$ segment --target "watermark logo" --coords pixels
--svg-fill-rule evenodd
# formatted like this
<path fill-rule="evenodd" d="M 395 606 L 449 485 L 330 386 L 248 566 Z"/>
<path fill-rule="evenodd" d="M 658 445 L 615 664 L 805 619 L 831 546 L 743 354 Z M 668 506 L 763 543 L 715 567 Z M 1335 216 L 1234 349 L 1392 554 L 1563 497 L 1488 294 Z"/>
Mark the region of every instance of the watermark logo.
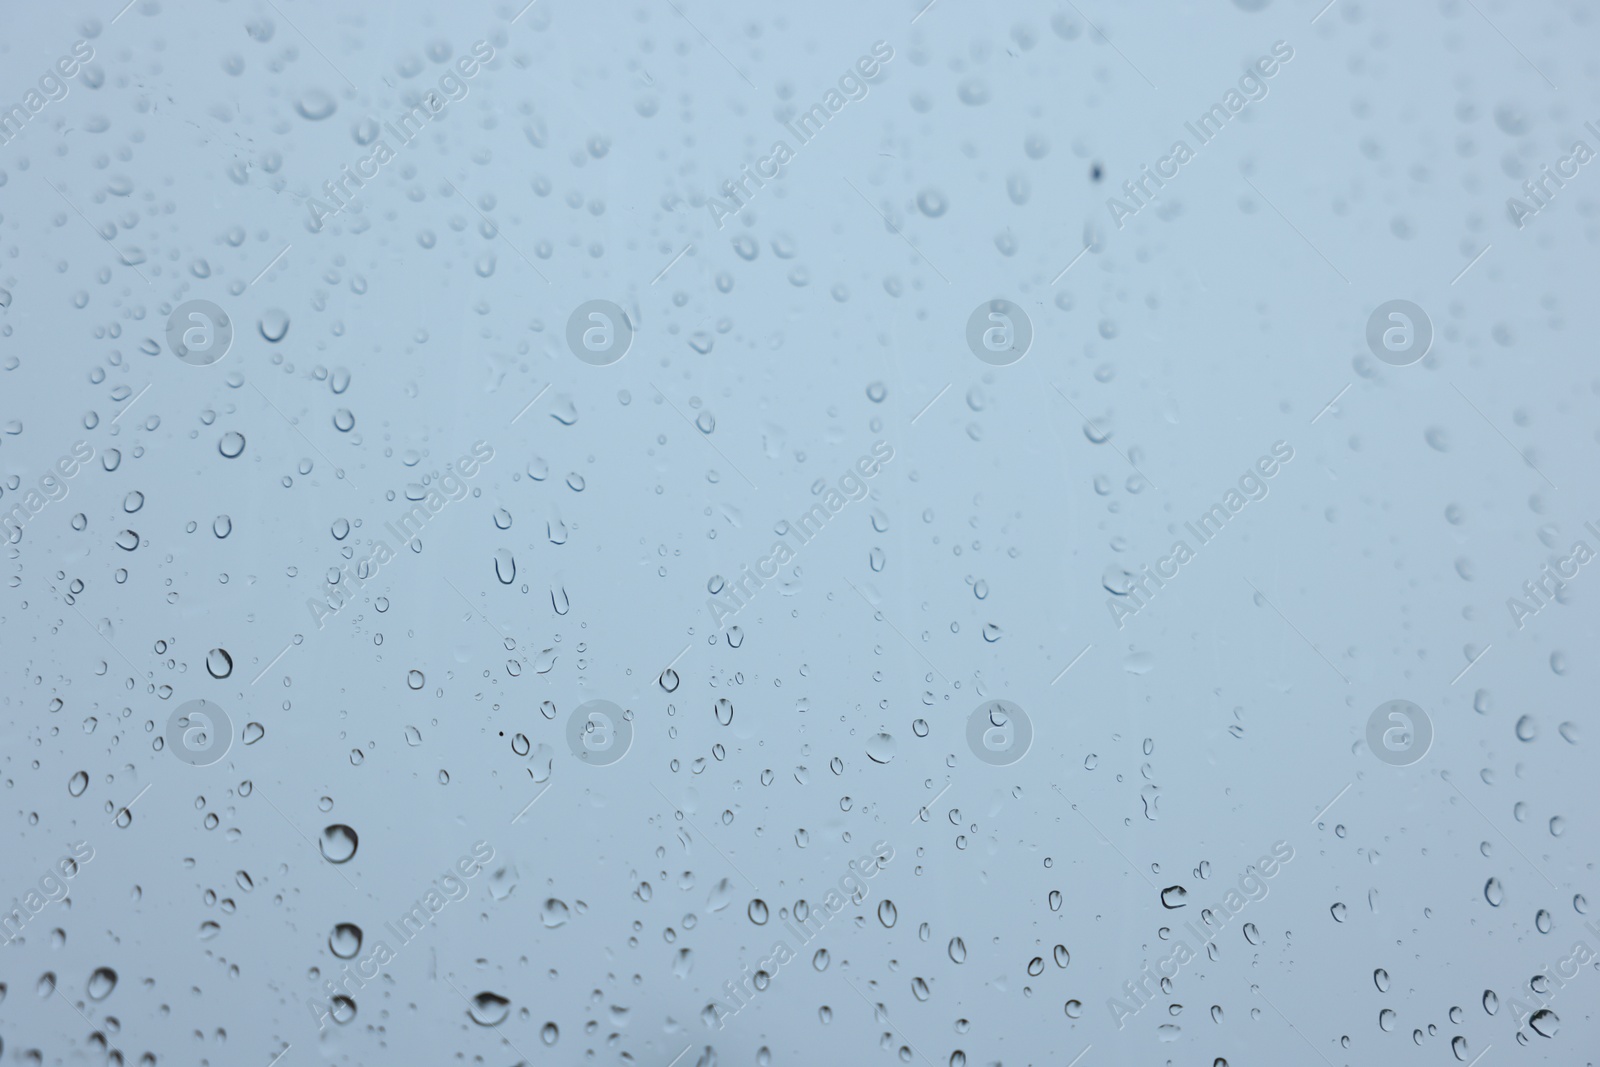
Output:
<path fill-rule="evenodd" d="M 306 199 L 308 214 L 307 230 L 320 233 L 328 219 L 336 217 L 352 207 L 364 186 L 377 178 L 382 168 L 396 158 L 398 151 L 422 137 L 432 123 L 452 105 L 465 99 L 470 92 L 469 82 L 495 58 L 495 48 L 486 41 L 480 40 L 473 44 L 469 54 L 462 56 L 438 78 L 437 87 L 424 89 L 407 112 L 384 124 L 372 141 L 370 153 L 352 164 L 344 164 L 336 177 L 325 181 L 321 188 L 325 198 L 311 196 Z"/>
<path fill-rule="evenodd" d="M 70 54 L 59 57 L 53 68 L 47 68 L 37 81 L 37 89 L 29 88 L 19 104 L 0 103 L 0 144 L 8 144 L 20 134 L 29 121 L 52 103 L 61 101 L 69 94 L 70 82 L 94 57 L 94 48 L 85 40 L 79 39 L 74 42 Z"/>
<path fill-rule="evenodd" d="M 1567 154 L 1558 159 L 1553 172 L 1550 164 L 1541 164 L 1539 176 L 1525 180 L 1522 187 L 1526 200 L 1513 197 L 1507 199 L 1508 216 L 1520 231 L 1527 226 L 1526 220 L 1546 208 L 1568 181 L 1577 177 L 1582 167 L 1595 158 L 1595 152 L 1584 140 L 1576 140 Z M 1584 126 L 1592 134 L 1600 138 L 1600 130 L 1593 121 L 1585 121 Z"/>
<path fill-rule="evenodd" d="M 1558 1031 L 1560 1019 L 1549 1007 L 1550 1001 L 1583 971 L 1592 969 L 1591 965 L 1598 957 L 1584 940 L 1574 942 L 1568 955 L 1562 958 L 1553 966 L 1546 966 L 1519 987 L 1516 993 L 1508 995 L 1507 1003 L 1518 1032 L 1518 1040 L 1525 1043 L 1524 1027 L 1543 1037 L 1552 1038 Z M 1484 1004 L 1490 1014 L 1495 1014 L 1499 999 L 1493 991 L 1485 991 Z M 1582 926 L 1593 936 L 1600 937 L 1600 926 L 1593 919 Z"/>
<path fill-rule="evenodd" d="M 1118 230 L 1125 228 L 1127 219 L 1134 217 L 1156 200 L 1167 183 L 1176 179 L 1186 165 L 1195 158 L 1203 147 L 1219 136 L 1232 118 L 1241 114 L 1253 103 L 1263 100 L 1269 95 L 1269 82 L 1295 55 L 1294 48 L 1281 39 L 1273 44 L 1270 54 L 1259 57 L 1251 67 L 1245 67 L 1235 89 L 1228 89 L 1219 102 L 1213 104 L 1194 121 L 1184 123 L 1185 131 L 1195 139 L 1192 147 L 1186 138 L 1175 139 L 1167 154 L 1159 158 L 1153 168 L 1147 164 L 1142 166 L 1138 176 L 1124 182 L 1121 189 L 1127 199 L 1107 198 L 1107 209 Z"/>
<path fill-rule="evenodd" d="M 876 476 L 895 455 L 892 445 L 882 440 L 873 443 L 870 455 L 860 455 L 853 468 L 847 468 L 834 485 L 819 481 L 813 486 L 813 495 L 820 498 L 794 522 L 782 521 L 777 527 L 781 538 L 793 537 L 796 545 L 780 539 L 773 544 L 768 555 L 757 560 L 753 569 L 747 562 L 731 579 L 714 578 L 707 588 L 712 592 L 706 603 L 714 626 L 725 629 L 725 620 L 736 615 L 753 600 L 755 593 L 777 578 L 782 568 L 795 558 L 799 550 L 817 537 L 827 523 L 851 502 L 865 499 L 870 491 L 867 481 Z"/>
<path fill-rule="evenodd" d="M 796 140 L 793 147 L 787 139 L 775 140 L 768 154 L 757 159 L 753 172 L 749 164 L 743 165 L 736 177 L 723 182 L 721 187 L 725 200 L 713 194 L 706 199 L 707 207 L 718 230 L 722 230 L 727 219 L 736 217 L 768 182 L 777 180 L 802 147 L 818 136 L 826 125 L 850 103 L 865 101 L 874 80 L 894 56 L 894 49 L 881 39 L 872 45 L 871 54 L 860 56 L 853 69 L 848 67 L 837 81 L 837 88 L 829 88 L 820 101 L 783 122 L 784 130 Z"/>
<path fill-rule="evenodd" d="M 607 366 L 622 360 L 631 346 L 635 331 L 626 314 L 620 306 L 608 300 L 590 300 L 574 310 L 567 323 L 566 336 L 569 348 L 582 361 L 594 366 Z"/>
<path fill-rule="evenodd" d="M 871 854 L 849 862 L 848 869 L 814 906 L 805 900 L 796 901 L 792 914 L 780 909 L 779 918 L 782 928 L 767 955 L 757 962 L 754 974 L 748 963 L 742 967 L 740 976 L 722 983 L 723 1000 L 712 999 L 701 1012 L 701 1020 L 707 1028 L 726 1029 L 727 1021 L 755 1000 L 756 994 L 765 992 L 781 968 L 797 958 L 802 951 L 823 933 L 832 919 L 851 906 L 860 907 L 871 893 L 868 883 L 895 857 L 895 851 L 887 842 L 880 840 L 873 844 Z M 759 915 L 758 925 L 764 925 L 768 906 L 758 899 L 751 904 L 752 917 Z M 827 966 L 813 954 L 813 966 L 820 970 Z M 886 900 L 879 904 L 881 918 L 885 904 L 893 915 L 893 905 Z"/>
<path fill-rule="evenodd" d="M 1560 557 L 1552 553 L 1548 562 L 1535 579 L 1522 583 L 1526 599 L 1508 598 L 1507 607 L 1518 631 L 1525 627 L 1526 619 L 1536 615 L 1551 602 L 1558 602 L 1569 581 L 1579 574 L 1580 568 L 1595 558 L 1595 552 L 1583 539 L 1574 542 L 1568 556 Z M 1600 540 L 1600 535 L 1593 522 L 1586 522 L 1585 527 Z"/>
<path fill-rule="evenodd" d="M 1173 951 L 1156 961 L 1153 969 L 1148 961 L 1137 977 L 1124 983 L 1121 989 L 1127 999 L 1108 998 L 1107 1008 L 1119 1031 L 1123 1029 L 1128 1019 L 1138 1014 L 1146 1006 L 1170 995 L 1172 980 L 1188 962 L 1199 957 L 1221 935 L 1224 927 L 1250 903 L 1263 901 L 1270 893 L 1268 881 L 1294 858 L 1295 850 L 1288 842 L 1279 840 L 1272 845 L 1271 851 L 1246 868 L 1233 889 L 1229 888 L 1219 902 L 1200 911 L 1199 927 L 1193 922 L 1184 922 L 1184 930 L 1171 930 Z M 1162 904 L 1170 909 L 1186 907 L 1187 891 L 1178 886 L 1162 892 Z"/>
<path fill-rule="evenodd" d="M 221 760 L 227 753 L 234 739 L 234 729 L 229 715 L 219 705 L 204 699 L 194 699 L 186 702 L 174 710 L 167 721 L 165 732 L 166 746 L 179 760 L 192 766 L 209 766 Z"/>
<path fill-rule="evenodd" d="M 1366 729 L 1366 740 L 1375 757 L 1392 766 L 1408 766 L 1423 759 L 1431 747 L 1433 732 L 1431 719 L 1421 707 L 1409 701 L 1396 699 L 1386 702 L 1375 709 L 1369 718 Z"/>
<path fill-rule="evenodd" d="M 419 542 L 423 528 L 449 504 L 466 499 L 473 491 L 469 483 L 495 457 L 495 449 L 485 441 L 474 442 L 470 453 L 461 455 L 431 484 L 425 484 L 425 494 L 418 499 L 406 498 L 413 506 L 384 527 L 401 548 Z M 325 582 L 321 598 L 308 598 L 307 606 L 319 630 L 324 628 L 326 620 L 336 615 L 399 554 L 399 549 L 392 549 L 382 537 L 374 537 L 368 555 L 354 561 L 354 568 L 347 559 L 334 570 L 331 582 Z"/>
<path fill-rule="evenodd" d="M 64 500 L 69 493 L 68 479 L 73 478 L 96 454 L 94 448 L 85 441 L 77 441 L 69 454 L 60 457 L 54 466 L 38 479 L 37 488 L 30 487 L 25 490 L 14 489 L 13 493 L 20 493 L 21 499 L 10 507 L 0 506 L 0 532 L 10 544 L 20 541 L 25 525 L 50 503 Z"/>
<path fill-rule="evenodd" d="M 1294 448 L 1284 440 L 1273 443 L 1270 455 L 1259 456 L 1253 468 L 1248 468 L 1237 481 L 1237 488 L 1231 488 L 1193 522 L 1186 522 L 1184 526 L 1195 542 L 1193 548 L 1185 538 L 1175 541 L 1167 555 L 1158 558 L 1153 567 L 1145 565 L 1140 574 L 1126 571 L 1126 581 L 1114 589 L 1107 587 L 1113 594 L 1106 602 L 1109 613 L 1120 631 L 1125 625 L 1125 620 L 1147 607 L 1158 592 L 1197 556 L 1198 549 L 1216 538 L 1230 519 L 1238 514 L 1250 503 L 1265 500 L 1270 493 L 1269 481 L 1294 458 Z"/>
<path fill-rule="evenodd" d="M 1027 353 L 1033 341 L 1033 329 L 1030 318 L 1021 308 L 1009 301 L 997 298 L 979 305 L 969 317 L 966 328 L 966 337 L 969 349 L 983 362 L 996 366 L 1006 366 L 1019 362 Z"/>
<path fill-rule="evenodd" d="M 980 761 L 993 766 L 1008 766 L 1022 760 L 1031 746 L 1034 734 L 1031 720 L 1024 710 L 1013 702 L 1005 700 L 991 700 L 982 704 L 971 713 L 967 726 L 967 741 L 972 752 Z"/>
<path fill-rule="evenodd" d="M 13 898 L 13 906 L 9 912 L 0 911 L 0 944 L 8 945 L 19 939 L 23 928 L 51 903 L 62 901 L 69 893 L 67 882 L 78 874 L 82 866 L 94 858 L 94 849 L 85 841 L 70 846 L 70 854 L 61 857 L 53 869 L 47 868 L 36 883 L 36 888 L 30 888 L 21 899 Z"/>
<path fill-rule="evenodd" d="M 193 366 L 209 366 L 221 360 L 230 349 L 234 334 L 230 318 L 219 306 L 210 301 L 196 299 L 180 304 L 169 316 L 166 332 L 168 347 L 180 360 Z"/>
<path fill-rule="evenodd" d="M 1431 347 L 1433 336 L 1433 328 L 1430 318 L 1422 308 L 1411 301 L 1397 299 L 1386 302 L 1374 310 L 1367 323 L 1366 337 L 1369 348 L 1376 358 L 1390 365 L 1399 367 L 1414 364 L 1426 356 Z"/>
<path fill-rule="evenodd" d="M 463 855 L 430 884 L 426 892 L 395 920 L 384 924 L 369 952 L 358 958 L 362 945 L 359 929 L 349 956 L 340 956 L 353 961 L 344 965 L 339 973 L 329 972 L 323 981 L 322 994 L 306 1002 L 317 1021 L 320 1033 L 330 1020 L 338 1025 L 346 1025 L 355 1018 L 356 1008 L 354 997 L 369 983 L 375 981 L 405 947 L 419 938 L 435 921 L 436 916 L 452 903 L 466 899 L 472 892 L 469 882 L 494 859 L 495 851 L 490 843 L 481 840 L 474 843 L 469 854 Z"/>
<path fill-rule="evenodd" d="M 581 761 L 592 766 L 608 766 L 621 760 L 631 748 L 634 733 L 632 713 L 609 701 L 597 699 L 580 704 L 567 718 L 566 737 L 570 749 Z"/>

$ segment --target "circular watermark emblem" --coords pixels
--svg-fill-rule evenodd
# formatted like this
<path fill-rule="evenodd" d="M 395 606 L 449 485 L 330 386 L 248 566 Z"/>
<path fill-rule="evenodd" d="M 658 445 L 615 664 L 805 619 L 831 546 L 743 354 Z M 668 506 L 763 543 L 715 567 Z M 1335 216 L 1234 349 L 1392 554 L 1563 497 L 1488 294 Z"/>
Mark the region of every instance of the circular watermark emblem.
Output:
<path fill-rule="evenodd" d="M 234 333 L 230 318 L 217 304 L 206 300 L 189 300 L 178 306 L 169 317 L 167 325 L 167 345 L 180 360 L 194 366 L 208 366 L 221 360 L 230 349 Z"/>
<path fill-rule="evenodd" d="M 580 705 L 569 715 L 566 727 L 566 736 L 569 747 L 575 756 L 591 766 L 605 766 L 618 762 L 626 755 L 632 744 L 634 732 L 631 713 L 607 700 L 591 700 Z"/>
<path fill-rule="evenodd" d="M 1420 306 L 1410 301 L 1397 299 L 1386 302 L 1374 310 L 1367 323 L 1366 337 L 1369 348 L 1378 359 L 1393 366 L 1408 366 L 1424 358 L 1432 347 L 1433 327 L 1430 319 Z"/>
<path fill-rule="evenodd" d="M 1004 299 L 994 299 L 978 306 L 969 317 L 966 329 L 966 338 L 970 349 L 981 361 L 996 366 L 1004 366 L 1016 363 L 1025 356 L 1033 341 L 1033 329 L 1030 318 L 1020 307 Z"/>
<path fill-rule="evenodd" d="M 995 766 L 1006 766 L 1016 763 L 1027 754 L 1033 739 L 1033 727 L 1029 716 L 1015 703 L 1005 700 L 990 700 L 982 704 L 971 713 L 967 726 L 967 738 L 970 749 L 980 761 Z"/>
<path fill-rule="evenodd" d="M 626 314 L 620 306 L 607 300 L 591 300 L 579 306 L 568 319 L 566 337 L 570 349 L 580 360 L 595 366 L 606 366 L 621 360 L 628 352 L 634 336 L 634 330 Z"/>
<path fill-rule="evenodd" d="M 1421 707 L 1407 700 L 1390 700 L 1375 709 L 1367 721 L 1366 738 L 1369 747 L 1378 760 L 1393 766 L 1407 766 L 1422 760 L 1429 750 L 1433 739 L 1433 729 L 1430 717 Z"/>
<path fill-rule="evenodd" d="M 196 699 L 185 702 L 174 710 L 167 721 L 165 732 L 166 747 L 181 761 L 192 766 L 208 766 L 222 759 L 230 748 L 235 734 L 230 717 L 219 705 L 204 699 Z"/>

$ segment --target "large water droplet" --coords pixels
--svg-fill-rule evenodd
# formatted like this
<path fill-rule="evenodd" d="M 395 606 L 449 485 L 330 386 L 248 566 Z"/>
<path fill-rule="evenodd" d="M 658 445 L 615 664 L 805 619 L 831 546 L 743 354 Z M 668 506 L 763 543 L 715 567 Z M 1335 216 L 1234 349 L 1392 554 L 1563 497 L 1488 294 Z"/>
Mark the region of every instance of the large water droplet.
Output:
<path fill-rule="evenodd" d="M 258 322 L 258 329 L 262 337 L 270 343 L 276 343 L 282 340 L 288 330 L 290 321 L 286 313 L 277 309 L 269 309 L 262 314 Z"/>
<path fill-rule="evenodd" d="M 333 955 L 340 959 L 352 959 L 359 953 L 363 942 L 363 932 L 359 926 L 349 923 L 340 923 L 335 925 L 329 937 L 329 948 Z"/>
<path fill-rule="evenodd" d="M 110 968 L 100 967 L 92 972 L 88 981 L 86 991 L 91 1000 L 98 1001 L 103 1000 L 111 994 L 115 988 L 118 980 L 117 973 Z"/>
<path fill-rule="evenodd" d="M 564 902 L 555 898 L 548 898 L 544 903 L 541 913 L 541 921 L 546 928 L 558 928 L 565 925 L 568 921 L 570 916 L 570 909 Z"/>
<path fill-rule="evenodd" d="M 472 998 L 469 1014 L 475 1024 L 487 1027 L 494 1027 L 505 1021 L 510 1012 L 510 1000 L 493 993 L 485 991 L 479 993 Z"/>
<path fill-rule="evenodd" d="M 337 111 L 337 102 L 331 95 L 321 90 L 313 89 L 305 93 L 295 104 L 295 110 L 304 118 L 311 121 L 319 121 L 327 119 Z"/>
<path fill-rule="evenodd" d="M 210 650 L 207 654 L 206 664 L 208 673 L 215 679 L 224 679 L 230 676 L 233 668 L 233 661 L 230 654 L 221 647 Z"/>
<path fill-rule="evenodd" d="M 358 850 L 358 836 L 352 828 L 344 824 L 331 824 L 324 829 L 319 844 L 319 848 L 324 858 L 333 864 L 343 864 L 352 859 Z"/>

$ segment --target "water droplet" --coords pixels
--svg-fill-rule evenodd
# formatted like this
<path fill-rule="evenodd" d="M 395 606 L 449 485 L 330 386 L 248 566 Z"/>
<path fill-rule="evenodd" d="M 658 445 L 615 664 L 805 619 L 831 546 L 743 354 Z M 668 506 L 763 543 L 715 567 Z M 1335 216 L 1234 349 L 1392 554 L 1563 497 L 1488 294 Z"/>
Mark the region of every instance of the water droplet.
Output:
<path fill-rule="evenodd" d="M 295 110 L 304 118 L 311 121 L 319 121 L 327 119 L 337 111 L 337 103 L 331 95 L 321 90 L 313 89 L 304 94 L 295 104 Z"/>
<path fill-rule="evenodd" d="M 278 309 L 271 309 L 264 312 L 258 321 L 258 329 L 262 337 L 270 343 L 276 343 L 282 340 L 288 331 L 290 320 L 286 313 Z"/>
<path fill-rule="evenodd" d="M 86 992 L 91 1000 L 98 1001 L 106 999 L 115 989 L 118 979 L 117 973 L 110 968 L 100 967 L 92 972 L 87 985 Z"/>
<path fill-rule="evenodd" d="M 233 668 L 233 661 L 230 654 L 225 650 L 219 647 L 211 650 L 207 653 L 206 665 L 208 673 L 215 679 L 224 679 L 230 676 Z"/>
<path fill-rule="evenodd" d="M 469 1014 L 473 1022 L 481 1026 L 494 1027 L 505 1021 L 510 1013 L 510 1000 L 493 993 L 485 991 L 477 994 L 472 998 Z"/>
<path fill-rule="evenodd" d="M 329 937 L 329 948 L 333 955 L 340 959 L 352 959 L 359 953 L 363 942 L 363 932 L 359 926 L 349 923 L 340 923 L 335 925 Z"/>
<path fill-rule="evenodd" d="M 358 836 L 352 828 L 343 824 L 331 824 L 323 830 L 319 844 L 320 851 L 325 859 L 334 864 L 343 864 L 352 859 L 356 853 L 358 846 Z"/>

